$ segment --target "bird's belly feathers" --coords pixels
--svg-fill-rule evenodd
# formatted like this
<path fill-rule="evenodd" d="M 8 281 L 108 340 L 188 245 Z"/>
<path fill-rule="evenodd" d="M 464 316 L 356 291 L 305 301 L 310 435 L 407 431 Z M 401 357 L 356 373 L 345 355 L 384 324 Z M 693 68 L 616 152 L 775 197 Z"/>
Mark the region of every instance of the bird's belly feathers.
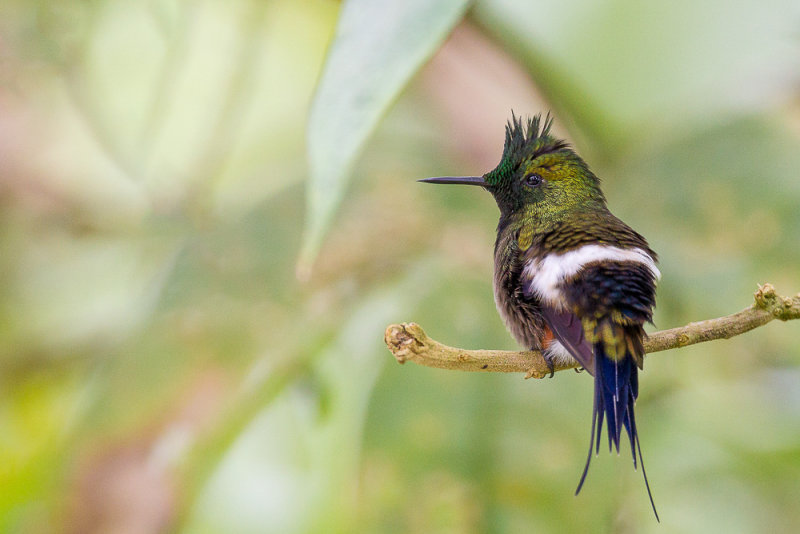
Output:
<path fill-rule="evenodd" d="M 545 332 L 544 319 L 540 311 L 537 299 L 523 297 L 519 284 L 513 281 L 513 274 L 496 268 L 494 280 L 494 294 L 496 307 L 507 329 L 519 344 L 529 350 L 541 350 Z"/>

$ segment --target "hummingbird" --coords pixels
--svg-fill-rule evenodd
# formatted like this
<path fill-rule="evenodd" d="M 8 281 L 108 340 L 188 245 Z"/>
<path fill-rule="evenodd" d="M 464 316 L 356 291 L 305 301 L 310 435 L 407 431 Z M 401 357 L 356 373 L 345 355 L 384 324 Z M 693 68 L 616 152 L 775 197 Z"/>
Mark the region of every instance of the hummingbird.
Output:
<path fill-rule="evenodd" d="M 659 520 L 644 467 L 634 411 L 638 390 L 638 370 L 643 368 L 643 324 L 652 321 L 657 281 L 660 277 L 656 255 L 645 238 L 610 212 L 598 178 L 568 143 L 551 135 L 552 117 L 537 115 L 524 122 L 513 114 L 506 126 L 503 155 L 497 167 L 482 176 L 443 177 L 421 179 L 425 183 L 481 186 L 493 195 L 500 212 L 494 251 L 494 294 L 496 306 L 510 334 L 526 349 L 540 351 L 554 376 L 555 363 L 576 363 L 594 378 L 594 394 L 589 452 L 575 495 L 579 493 L 586 479 L 593 453 L 599 454 L 604 419 L 607 426 L 609 449 L 619 453 L 623 428 L 627 432 L 635 470 L 639 461 L 653 512 Z"/>

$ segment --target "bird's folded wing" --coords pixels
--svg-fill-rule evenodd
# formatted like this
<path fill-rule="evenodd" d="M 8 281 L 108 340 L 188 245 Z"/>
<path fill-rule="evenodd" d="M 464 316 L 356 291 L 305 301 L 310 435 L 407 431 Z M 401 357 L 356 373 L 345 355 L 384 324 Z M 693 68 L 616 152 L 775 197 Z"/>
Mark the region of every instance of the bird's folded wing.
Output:
<path fill-rule="evenodd" d="M 559 311 L 552 307 L 543 304 L 542 310 L 544 317 L 554 336 L 564 347 L 591 375 L 595 374 L 594 354 L 591 346 L 585 337 L 584 329 L 581 320 L 569 311 Z"/>

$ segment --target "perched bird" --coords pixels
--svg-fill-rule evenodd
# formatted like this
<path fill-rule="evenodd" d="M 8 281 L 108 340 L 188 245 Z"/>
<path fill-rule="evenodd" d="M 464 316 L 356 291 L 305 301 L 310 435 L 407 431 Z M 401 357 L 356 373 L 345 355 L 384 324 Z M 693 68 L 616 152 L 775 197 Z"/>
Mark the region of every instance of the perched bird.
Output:
<path fill-rule="evenodd" d="M 494 255 L 494 292 L 496 305 L 510 333 L 524 348 L 541 351 L 553 372 L 556 361 L 576 362 L 594 377 L 594 399 L 589 454 L 575 494 L 579 493 L 589 470 L 593 447 L 598 454 L 603 425 L 606 421 L 609 445 L 619 451 L 622 428 L 628 433 L 635 468 L 639 461 L 654 514 L 658 517 L 642 460 L 634 410 L 638 392 L 638 370 L 643 366 L 643 324 L 651 321 L 659 272 L 656 266 L 657 257 L 645 239 L 609 211 L 599 181 L 581 157 L 566 142 L 551 135 L 552 118 L 538 115 L 525 123 L 513 115 L 507 126 L 504 150 L 498 167 L 482 176 L 428 178 L 419 181 L 430 183 L 478 185 L 492 193 L 500 211 Z"/>

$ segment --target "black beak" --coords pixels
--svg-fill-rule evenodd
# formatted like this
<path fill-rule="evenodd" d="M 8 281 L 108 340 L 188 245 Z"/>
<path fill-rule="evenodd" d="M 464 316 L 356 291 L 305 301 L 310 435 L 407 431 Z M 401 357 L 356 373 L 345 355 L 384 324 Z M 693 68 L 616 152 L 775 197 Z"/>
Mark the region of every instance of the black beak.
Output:
<path fill-rule="evenodd" d="M 489 186 L 481 176 L 466 176 L 462 177 L 436 177 L 417 180 L 421 182 L 439 184 L 452 184 L 471 185 L 487 187 Z"/>

